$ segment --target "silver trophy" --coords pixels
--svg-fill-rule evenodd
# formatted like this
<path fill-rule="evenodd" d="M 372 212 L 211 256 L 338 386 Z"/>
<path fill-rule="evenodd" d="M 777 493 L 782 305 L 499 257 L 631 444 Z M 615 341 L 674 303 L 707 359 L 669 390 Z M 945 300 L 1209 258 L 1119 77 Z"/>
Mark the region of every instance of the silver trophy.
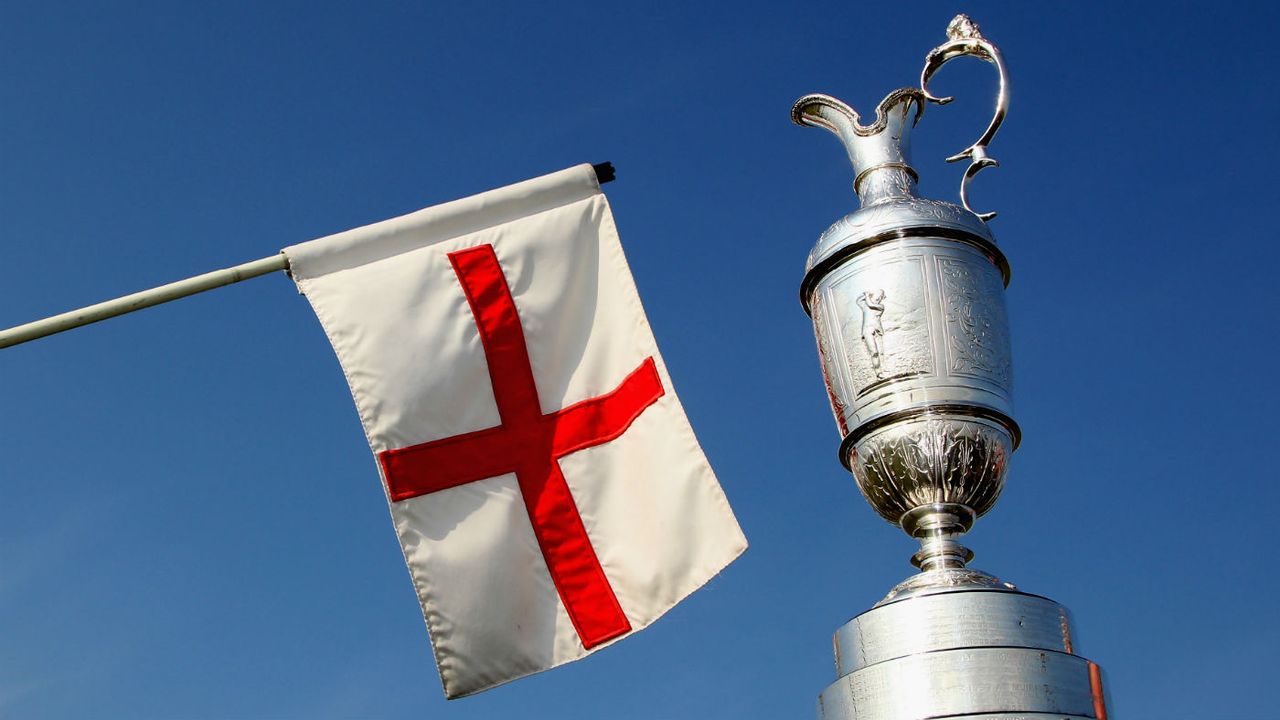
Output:
<path fill-rule="evenodd" d="M 1011 270 L 986 223 L 996 213 L 977 213 L 969 206 L 968 185 L 979 170 L 999 164 L 986 151 L 1007 110 L 1007 76 L 1001 54 L 966 16 L 960 14 L 947 28 L 948 41 L 928 53 L 919 88 L 896 89 L 877 106 L 874 121 L 865 126 L 856 110 L 829 95 L 805 95 L 794 104 L 791 117 L 797 124 L 828 129 L 840 138 L 852 162 L 860 209 L 843 217 L 822 234 L 808 258 L 800 299 L 813 321 L 824 378 L 842 440 L 838 454 L 873 509 L 921 543 L 911 562 L 922 571 L 894 587 L 884 599 L 837 630 L 834 640 L 837 680 L 818 697 L 821 720 L 906 720 L 930 718 L 1106 718 L 1100 669 L 1074 652 L 1067 610 L 1053 601 L 1027 593 L 967 565 L 974 555 L 958 540 L 998 499 L 1020 434 L 1012 410 L 1010 342 L 1004 294 Z M 970 161 L 960 186 L 961 205 L 915 197 L 917 173 L 909 164 L 908 135 L 929 103 L 944 105 L 953 98 L 932 96 L 927 86 L 934 73 L 949 60 L 967 54 L 996 67 L 1000 82 L 994 117 L 980 139 L 947 161 Z"/>

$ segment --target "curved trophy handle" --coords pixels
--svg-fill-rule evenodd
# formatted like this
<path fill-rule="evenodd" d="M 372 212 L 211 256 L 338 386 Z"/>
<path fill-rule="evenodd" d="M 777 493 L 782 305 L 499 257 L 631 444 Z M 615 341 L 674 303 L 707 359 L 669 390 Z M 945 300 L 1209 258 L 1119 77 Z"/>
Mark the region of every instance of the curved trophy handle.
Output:
<path fill-rule="evenodd" d="M 999 162 L 988 155 L 987 148 L 1002 123 L 1008 108 L 1008 76 L 999 50 L 982 35 L 978 26 L 963 13 L 953 19 L 947 29 L 948 41 L 934 49 L 928 55 L 921 76 L 921 87 L 927 100 L 943 106 L 952 101 L 953 97 L 937 97 L 928 91 L 928 81 L 945 63 L 959 56 L 968 55 L 982 59 L 994 65 L 999 73 L 999 88 L 994 115 L 988 127 L 979 139 L 961 152 L 947 158 L 946 162 L 956 162 L 966 158 L 971 161 L 961 181 L 960 198 L 965 209 L 975 213 L 983 222 L 996 217 L 996 212 L 978 213 L 970 206 L 968 198 L 968 185 L 976 174 L 987 167 L 998 166 Z"/>

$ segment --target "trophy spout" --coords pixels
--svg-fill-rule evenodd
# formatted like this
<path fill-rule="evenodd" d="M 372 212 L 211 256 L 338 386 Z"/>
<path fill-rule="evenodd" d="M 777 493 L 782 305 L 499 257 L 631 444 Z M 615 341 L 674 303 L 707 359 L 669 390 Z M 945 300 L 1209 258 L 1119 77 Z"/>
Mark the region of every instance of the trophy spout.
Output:
<path fill-rule="evenodd" d="M 921 89 L 903 88 L 890 93 L 876 107 L 876 120 L 870 125 L 861 125 L 858 112 L 842 101 L 826 94 L 812 94 L 801 97 L 793 106 L 792 119 L 797 125 L 826 128 L 840 139 L 847 152 L 855 173 L 854 188 L 863 207 L 891 200 L 913 197 L 918 175 L 909 163 L 909 132 L 923 112 L 925 95 Z"/>

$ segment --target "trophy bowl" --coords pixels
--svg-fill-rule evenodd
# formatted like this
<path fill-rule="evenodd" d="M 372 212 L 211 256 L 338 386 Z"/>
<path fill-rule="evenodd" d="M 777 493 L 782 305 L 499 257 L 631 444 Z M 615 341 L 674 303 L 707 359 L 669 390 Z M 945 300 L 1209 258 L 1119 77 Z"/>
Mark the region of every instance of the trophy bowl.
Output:
<path fill-rule="evenodd" d="M 882 517 L 912 533 L 912 529 L 905 524 L 916 521 L 911 512 L 921 507 L 945 504 L 964 505 L 975 518 L 985 514 L 994 504 L 1002 489 L 1012 449 L 1012 436 L 1000 424 L 978 418 L 928 414 L 892 424 L 868 434 L 855 444 L 851 458 L 852 472 L 864 497 Z"/>

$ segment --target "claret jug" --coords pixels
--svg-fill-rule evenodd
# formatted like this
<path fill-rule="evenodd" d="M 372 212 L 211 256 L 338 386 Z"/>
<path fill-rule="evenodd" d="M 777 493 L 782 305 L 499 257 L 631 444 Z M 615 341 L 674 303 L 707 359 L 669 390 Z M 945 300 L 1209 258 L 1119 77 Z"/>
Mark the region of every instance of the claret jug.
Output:
<path fill-rule="evenodd" d="M 823 376 L 841 440 L 838 456 L 875 512 L 920 542 L 911 562 L 921 571 L 895 586 L 874 608 L 850 620 L 835 635 L 837 679 L 818 698 L 822 720 L 903 720 L 933 718 L 1106 718 L 1099 666 L 1075 654 L 1068 615 L 1063 606 L 967 566 L 974 554 L 958 541 L 980 516 L 991 510 L 1002 490 L 1020 435 L 1013 408 L 1010 336 L 1004 301 L 1011 270 L 987 223 L 996 213 L 975 211 L 969 206 L 969 182 L 983 169 L 997 165 L 987 149 L 1005 117 L 1008 103 L 1006 69 L 1000 53 L 963 14 L 950 23 L 947 41 L 928 54 L 918 88 L 901 88 L 883 98 L 869 123 L 842 101 L 824 94 L 803 95 L 792 108 L 793 122 L 834 132 L 850 158 L 859 208 L 836 221 L 821 235 L 809 255 L 800 289 L 801 304 L 812 319 Z M 929 93 L 930 77 L 949 60 L 966 55 L 988 61 L 1000 75 L 994 115 L 979 139 L 947 161 L 967 161 L 957 204 L 918 197 L 908 138 L 928 105 L 944 105 L 952 99 Z"/>

